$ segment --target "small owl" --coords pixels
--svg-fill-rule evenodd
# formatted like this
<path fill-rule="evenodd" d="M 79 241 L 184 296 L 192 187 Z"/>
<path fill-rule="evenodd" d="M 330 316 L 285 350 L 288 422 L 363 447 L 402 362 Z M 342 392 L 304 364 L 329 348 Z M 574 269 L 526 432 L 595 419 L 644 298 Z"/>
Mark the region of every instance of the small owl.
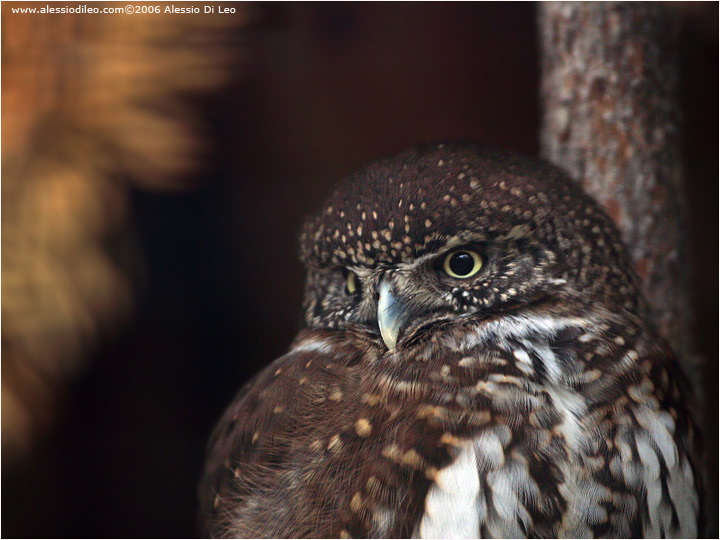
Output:
<path fill-rule="evenodd" d="M 303 327 L 289 350 L 241 390 L 213 433 L 201 488 L 202 514 L 207 533 L 219 537 L 418 537 L 422 538 L 535 537 L 696 537 L 702 500 L 696 424 L 691 419 L 689 394 L 678 364 L 648 319 L 648 310 L 626 252 L 611 221 L 576 183 L 548 164 L 475 144 L 427 145 L 375 163 L 345 179 L 320 212 L 303 227 L 300 255 L 307 270 Z"/>

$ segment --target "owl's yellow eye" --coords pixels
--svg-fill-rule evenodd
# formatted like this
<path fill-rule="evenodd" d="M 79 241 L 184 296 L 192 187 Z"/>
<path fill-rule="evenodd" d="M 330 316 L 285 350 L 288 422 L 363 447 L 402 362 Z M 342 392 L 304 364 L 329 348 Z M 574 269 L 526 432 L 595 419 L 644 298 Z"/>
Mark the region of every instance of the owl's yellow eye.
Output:
<path fill-rule="evenodd" d="M 356 274 L 350 270 L 345 270 L 346 286 L 346 292 L 349 294 L 354 294 L 358 289 L 358 279 Z"/>
<path fill-rule="evenodd" d="M 467 249 L 461 249 L 450 252 L 446 255 L 443 264 L 443 270 L 450 276 L 454 278 L 463 279 L 471 277 L 478 273 L 482 267 L 483 263 L 481 255 L 474 251 Z"/>

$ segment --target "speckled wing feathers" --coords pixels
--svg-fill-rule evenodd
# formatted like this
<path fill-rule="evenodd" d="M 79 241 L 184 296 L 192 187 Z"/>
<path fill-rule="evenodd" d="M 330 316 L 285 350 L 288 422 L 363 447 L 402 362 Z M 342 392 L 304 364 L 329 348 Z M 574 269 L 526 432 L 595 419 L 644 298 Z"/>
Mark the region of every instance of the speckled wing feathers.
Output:
<path fill-rule="evenodd" d="M 374 412 L 381 408 L 380 395 L 362 391 L 368 389 L 361 366 L 367 352 L 341 343 L 342 336 L 321 337 L 316 334 L 299 338 L 295 350 L 271 365 L 222 421 L 211 444 L 210 461 L 225 463 L 223 474 L 207 475 L 201 492 L 214 493 L 214 500 L 205 504 L 205 516 L 213 536 L 273 537 L 335 537 L 348 534 L 347 528 L 359 527 L 360 510 L 365 503 L 355 495 L 367 491 L 387 507 L 385 520 L 372 528 L 377 535 L 408 536 L 410 519 L 406 515 L 412 508 L 406 500 L 421 473 L 412 468 L 394 471 L 389 460 L 376 460 L 383 453 L 378 441 L 398 435 L 398 428 L 391 425 L 390 416 L 376 419 Z M 413 430 L 402 418 L 402 411 L 396 411 L 391 421 L 399 421 L 401 430 Z"/>

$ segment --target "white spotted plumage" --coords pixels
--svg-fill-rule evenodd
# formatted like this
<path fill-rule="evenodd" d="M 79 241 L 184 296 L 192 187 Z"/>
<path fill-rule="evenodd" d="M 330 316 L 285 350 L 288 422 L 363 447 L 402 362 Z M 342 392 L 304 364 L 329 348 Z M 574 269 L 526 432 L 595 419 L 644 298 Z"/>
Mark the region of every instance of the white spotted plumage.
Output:
<path fill-rule="evenodd" d="M 509 460 L 515 467 L 508 467 L 505 449 L 511 435 L 504 426 L 486 429 L 472 439 L 467 440 L 451 464 L 439 472 L 425 499 L 425 510 L 414 530 L 415 538 L 482 538 L 483 531 L 491 537 L 526 537 L 533 521 L 521 501 L 542 496 L 517 453 Z M 592 526 L 609 519 L 603 504 L 612 500 L 612 492 L 586 473 L 585 462 L 590 460 L 586 439 L 593 435 L 582 422 L 587 412 L 587 404 L 581 395 L 567 385 L 560 361 L 549 345 L 557 331 L 575 323 L 580 332 L 586 325 L 580 321 L 545 320 L 526 317 L 513 330 L 511 321 L 487 325 L 479 332 L 464 337 L 463 343 L 477 345 L 479 340 L 496 341 L 499 333 L 513 339 L 524 348 L 513 348 L 513 356 L 521 370 L 529 375 L 534 371 L 530 353 L 540 360 L 548 377 L 537 391 L 546 392 L 560 419 L 556 429 L 565 441 L 569 459 L 559 464 L 565 478 L 558 488 L 567 503 L 557 535 L 561 537 L 592 537 Z M 631 410 L 638 425 L 634 435 L 639 462 L 632 466 L 632 453 L 626 445 L 620 445 L 620 458 L 627 464 L 623 471 L 642 469 L 642 475 L 624 473 L 626 482 L 644 497 L 648 515 L 643 531 L 645 537 L 694 537 L 697 533 L 696 517 L 699 510 L 697 491 L 687 457 L 678 455 L 678 448 L 673 439 L 674 421 L 668 413 L 643 405 Z M 502 402 L 502 389 L 493 386 L 494 400 Z M 661 498 L 663 487 L 669 494 L 669 500 Z M 666 466 L 666 474 L 661 474 L 661 461 Z M 490 502 L 484 494 L 489 491 L 493 495 Z M 673 512 L 679 517 L 673 525 Z M 533 334 L 532 342 L 523 338 Z"/>

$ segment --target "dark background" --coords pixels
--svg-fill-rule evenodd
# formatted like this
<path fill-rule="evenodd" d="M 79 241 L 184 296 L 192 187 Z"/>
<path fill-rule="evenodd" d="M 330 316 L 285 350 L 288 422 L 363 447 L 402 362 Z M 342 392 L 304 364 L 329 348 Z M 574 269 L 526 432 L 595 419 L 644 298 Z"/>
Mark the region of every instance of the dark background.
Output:
<path fill-rule="evenodd" d="M 214 148 L 197 189 L 178 195 L 136 190 L 131 197 L 134 230 L 145 263 L 144 279 L 138 281 L 138 304 L 133 320 L 119 332 L 101 342 L 87 368 L 65 393 L 59 422 L 23 462 L 3 469 L 2 534 L 7 537 L 184 537 L 196 535 L 196 489 L 209 430 L 245 379 L 285 351 L 298 326 L 303 274 L 297 259 L 296 236 L 303 218 L 317 208 L 339 177 L 374 158 L 400 151 L 415 143 L 442 138 L 473 137 L 535 155 L 538 150 L 539 114 L 538 91 L 539 72 L 535 4 L 330 4 L 261 4 L 257 24 L 243 31 L 249 61 L 230 87 L 200 103 Z M 708 478 L 717 481 L 718 219 L 718 6 L 713 2 L 677 12 L 683 21 L 680 41 L 686 194 L 690 211 L 687 232 L 693 272 L 692 293 L 700 352 L 707 358 L 708 447 L 712 463 Z"/>

